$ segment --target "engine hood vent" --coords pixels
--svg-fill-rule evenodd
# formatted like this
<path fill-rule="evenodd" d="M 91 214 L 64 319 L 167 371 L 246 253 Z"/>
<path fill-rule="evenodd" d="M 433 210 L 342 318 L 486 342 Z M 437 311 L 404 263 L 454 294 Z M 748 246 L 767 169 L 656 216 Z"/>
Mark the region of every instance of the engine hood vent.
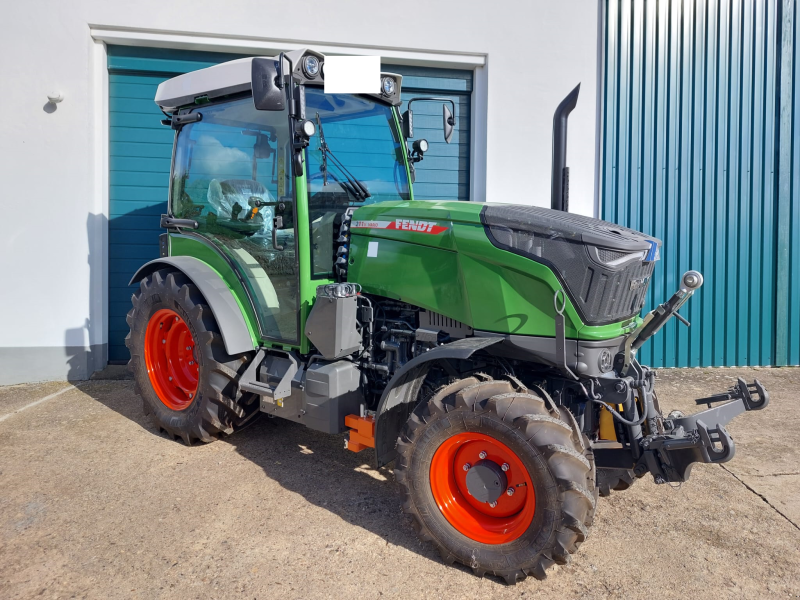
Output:
<path fill-rule="evenodd" d="M 540 207 L 528 206 L 489 204 L 482 209 L 481 218 L 489 238 L 495 246 L 526 257 L 549 266 L 559 279 L 574 305 L 587 325 L 599 325 L 616 322 L 636 315 L 641 311 L 661 242 L 657 239 L 636 231 L 594 218 Z"/>

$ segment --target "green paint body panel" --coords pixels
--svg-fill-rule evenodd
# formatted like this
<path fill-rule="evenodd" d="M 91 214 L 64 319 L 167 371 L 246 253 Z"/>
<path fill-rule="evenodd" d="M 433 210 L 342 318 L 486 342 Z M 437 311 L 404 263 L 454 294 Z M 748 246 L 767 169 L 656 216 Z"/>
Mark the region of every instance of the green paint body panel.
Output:
<path fill-rule="evenodd" d="M 482 205 L 454 202 L 409 201 L 379 203 L 357 209 L 352 222 L 376 227 L 352 227 L 351 264 L 348 271 L 348 280 L 359 283 L 364 291 L 410 303 L 462 322 L 476 329 L 505 334 L 540 336 L 555 336 L 554 294 L 562 285 L 547 266 L 496 247 L 489 240 L 480 219 Z M 585 326 L 567 297 L 565 316 L 567 338 L 597 340 L 613 338 L 628 333 L 638 321 L 638 317 L 605 326 Z M 436 234 L 383 227 L 379 225 L 399 221 L 434 221 L 446 230 Z M 377 256 L 368 256 L 369 242 L 377 242 Z"/>
<path fill-rule="evenodd" d="M 300 341 L 300 353 L 307 353 L 309 349 L 309 341 L 305 334 L 305 324 L 315 298 L 316 286 L 325 283 L 324 281 L 314 281 L 310 280 L 311 270 L 310 230 L 308 226 L 309 221 L 307 185 L 305 176 L 295 178 L 296 203 L 296 211 L 295 234 L 298 246 L 297 253 L 300 267 L 299 272 L 299 308 L 301 315 L 298 334 Z"/>
<path fill-rule="evenodd" d="M 202 261 L 208 265 L 217 272 L 232 292 L 243 314 L 255 347 L 259 337 L 256 316 L 246 292 L 237 275 L 220 253 L 207 242 L 193 237 L 179 234 L 169 234 L 169 252 L 171 256 L 190 256 Z"/>

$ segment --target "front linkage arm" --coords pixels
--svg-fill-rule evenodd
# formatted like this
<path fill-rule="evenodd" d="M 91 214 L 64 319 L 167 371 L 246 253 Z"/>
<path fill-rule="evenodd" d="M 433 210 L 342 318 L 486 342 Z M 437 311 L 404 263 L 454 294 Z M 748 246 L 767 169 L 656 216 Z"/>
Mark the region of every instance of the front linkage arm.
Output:
<path fill-rule="evenodd" d="M 736 384 L 725 393 L 697 400 L 697 404 L 725 403 L 689 416 L 677 415 L 664 418 L 657 411 L 652 390 L 652 372 L 635 361 L 631 365 L 647 383 L 636 386 L 637 398 L 642 402 L 646 415 L 649 434 L 643 435 L 642 427 L 637 422 L 626 425 L 630 445 L 623 448 L 605 448 L 598 446 L 595 450 L 595 458 L 598 468 L 614 468 L 633 469 L 638 478 L 650 472 L 656 483 L 683 482 L 689 478 L 692 465 L 697 462 L 710 463 L 723 463 L 732 459 L 735 452 L 735 443 L 725 427 L 731 420 L 744 412 L 763 409 L 769 404 L 769 394 L 757 379 L 750 385 L 739 377 Z M 613 402 L 621 402 L 621 394 L 614 398 L 608 384 L 603 385 L 603 397 Z M 630 416 L 638 416 L 634 400 Z M 624 378 L 616 382 L 623 382 L 631 378 Z"/>
<path fill-rule="evenodd" d="M 703 284 L 703 276 L 697 271 L 690 270 L 685 273 L 681 279 L 681 287 L 671 298 L 646 315 L 639 327 L 628 336 L 625 343 L 623 373 L 626 373 L 638 349 L 651 337 L 656 333 L 674 316 L 689 327 L 689 322 L 679 315 L 678 311 Z"/>
<path fill-rule="evenodd" d="M 639 475 L 649 470 L 657 483 L 685 481 L 689 476 L 692 464 L 696 462 L 713 463 L 723 463 L 732 459 L 735 453 L 735 444 L 724 426 L 735 417 L 747 411 L 760 410 L 769 404 L 769 394 L 757 379 L 750 385 L 741 378 L 737 378 L 737 383 L 728 392 L 707 398 L 696 400 L 696 404 L 711 404 L 715 402 L 727 401 L 722 405 L 688 416 L 663 420 L 664 433 L 645 436 L 640 442 L 643 452 L 634 469 Z"/>

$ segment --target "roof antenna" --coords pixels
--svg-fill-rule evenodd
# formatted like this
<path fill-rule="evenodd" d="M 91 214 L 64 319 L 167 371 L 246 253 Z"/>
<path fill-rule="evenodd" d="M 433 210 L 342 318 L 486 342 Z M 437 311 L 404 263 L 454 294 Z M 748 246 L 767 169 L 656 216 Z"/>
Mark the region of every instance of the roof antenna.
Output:
<path fill-rule="evenodd" d="M 567 124 L 569 115 L 576 106 L 580 88 L 580 83 L 561 101 L 554 114 L 553 128 L 552 172 L 551 183 L 551 209 L 568 212 L 569 204 L 569 169 L 566 165 L 567 151 Z"/>

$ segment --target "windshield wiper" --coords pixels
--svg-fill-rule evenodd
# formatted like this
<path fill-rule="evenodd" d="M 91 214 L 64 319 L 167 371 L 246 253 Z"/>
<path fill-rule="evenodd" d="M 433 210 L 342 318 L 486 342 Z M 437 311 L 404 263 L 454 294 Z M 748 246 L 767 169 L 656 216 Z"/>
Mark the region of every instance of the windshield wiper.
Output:
<path fill-rule="evenodd" d="M 330 157 L 331 161 L 341 172 L 346 177 L 346 182 L 338 182 L 343 188 L 360 201 L 363 201 L 372 196 L 367 187 L 354 176 L 349 171 L 334 154 L 330 149 L 325 139 L 324 132 L 318 111 L 316 117 L 320 140 L 320 145 L 319 149 L 322 154 L 322 159 L 321 170 L 323 174 L 323 187 L 327 186 L 328 168 L 328 157 Z"/>

